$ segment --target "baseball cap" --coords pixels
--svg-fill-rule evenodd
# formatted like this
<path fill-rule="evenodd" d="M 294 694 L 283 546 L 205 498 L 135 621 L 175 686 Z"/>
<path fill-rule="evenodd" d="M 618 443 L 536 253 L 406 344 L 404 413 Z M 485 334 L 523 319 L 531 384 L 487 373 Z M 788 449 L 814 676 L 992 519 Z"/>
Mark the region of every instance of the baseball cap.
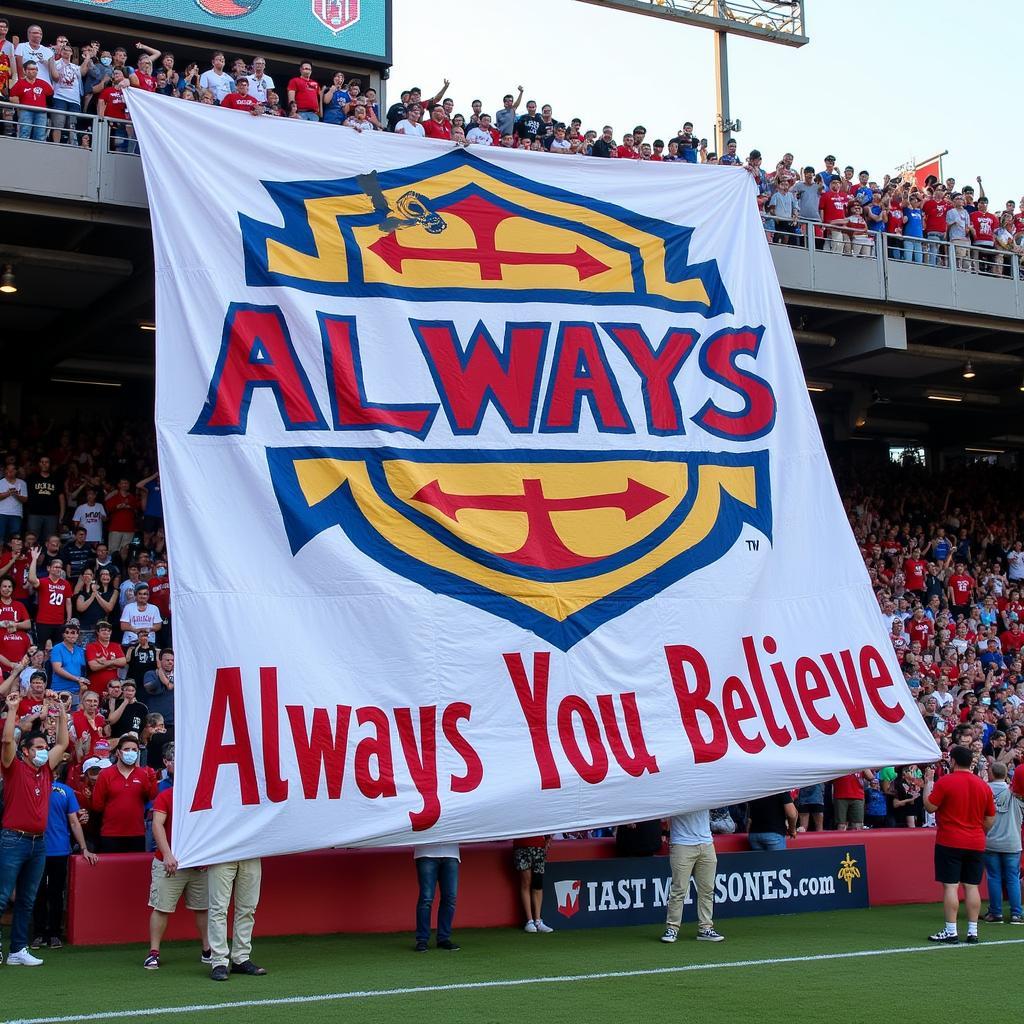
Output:
<path fill-rule="evenodd" d="M 105 769 L 112 766 L 112 762 L 107 758 L 91 757 L 86 760 L 83 765 L 83 771 L 87 772 L 95 768 Z"/>
<path fill-rule="evenodd" d="M 113 628 L 111 623 L 107 620 L 99 620 L 96 625 L 97 630 L 105 628 L 109 629 Z"/>

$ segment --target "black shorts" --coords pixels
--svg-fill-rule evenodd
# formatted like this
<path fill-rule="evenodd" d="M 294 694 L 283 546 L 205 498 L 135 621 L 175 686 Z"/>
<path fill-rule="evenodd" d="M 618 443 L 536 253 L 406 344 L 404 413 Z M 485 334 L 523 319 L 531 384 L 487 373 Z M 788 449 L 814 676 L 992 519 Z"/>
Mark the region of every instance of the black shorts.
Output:
<path fill-rule="evenodd" d="M 934 854 L 935 876 L 936 881 L 945 884 L 955 884 L 980 885 L 984 872 L 984 855 L 982 851 L 962 849 L 936 844 Z"/>

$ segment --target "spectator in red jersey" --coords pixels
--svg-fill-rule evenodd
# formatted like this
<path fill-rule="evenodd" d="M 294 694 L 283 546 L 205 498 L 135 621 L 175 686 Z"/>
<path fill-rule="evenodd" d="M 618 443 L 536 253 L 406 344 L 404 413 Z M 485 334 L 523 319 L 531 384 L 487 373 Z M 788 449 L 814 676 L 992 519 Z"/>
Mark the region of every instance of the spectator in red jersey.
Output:
<path fill-rule="evenodd" d="M 829 248 L 831 252 L 847 255 L 851 252 L 848 233 L 843 230 L 847 215 L 848 197 L 840 191 L 840 179 L 834 176 L 830 181 L 828 190 L 822 193 L 819 199 L 819 207 L 829 241 Z"/>
<path fill-rule="evenodd" d="M 263 108 L 258 99 L 249 92 L 250 84 L 247 76 L 240 76 L 236 81 L 236 87 L 234 92 L 228 94 L 221 102 L 221 106 L 228 109 L 241 110 L 257 116 L 263 113 Z M 111 523 L 111 547 L 114 548 L 113 529 L 113 523 Z M 135 500 L 137 510 L 139 506 L 137 497 L 131 495 Z M 124 479 L 123 484 L 127 485 L 128 481 Z"/>
<path fill-rule="evenodd" d="M 32 550 L 32 561 L 29 568 L 29 588 L 37 593 L 36 639 L 39 644 L 48 651 L 63 638 L 63 629 L 71 617 L 73 590 L 71 583 L 63 578 L 64 562 L 58 557 L 50 559 L 47 575 L 41 581 L 37 575 L 37 564 L 43 556 L 42 550 L 35 546 Z"/>
<path fill-rule="evenodd" d="M 947 199 L 945 189 L 941 184 L 936 184 L 933 190 L 932 197 L 924 202 L 922 208 L 925 220 L 925 235 L 929 241 L 925 243 L 926 264 L 930 266 L 947 266 L 944 247 L 937 243 L 945 240 L 947 231 L 946 214 L 952 207 L 952 203 Z"/>
<path fill-rule="evenodd" d="M 101 772 L 92 793 L 89 809 L 103 814 L 100 844 L 100 853 L 145 852 L 145 806 L 154 799 L 157 793 L 157 778 L 152 769 L 139 766 L 140 744 L 138 733 L 127 732 L 119 738 L 114 748 L 116 759 L 114 764 Z"/>
<path fill-rule="evenodd" d="M 299 75 L 290 80 L 287 87 L 287 97 L 289 102 L 295 102 L 298 115 L 302 120 L 318 121 L 322 115 L 322 98 L 320 88 L 317 82 L 312 79 L 312 66 L 308 61 L 301 64 L 299 70 Z"/>
<path fill-rule="evenodd" d="M 443 104 L 435 104 L 430 112 L 430 116 L 422 125 L 425 137 L 444 140 L 451 140 L 451 124 L 445 116 Z"/>
<path fill-rule="evenodd" d="M 113 150 L 120 152 L 131 152 L 134 147 L 134 133 L 131 125 L 126 123 L 129 119 L 123 90 L 129 85 L 121 69 L 114 69 L 111 78 L 111 84 L 100 92 L 97 103 L 97 116 L 117 119 L 117 123 L 111 124 L 111 145 Z"/>
<path fill-rule="evenodd" d="M 7 696 L 7 714 L 0 740 L 0 771 L 4 784 L 4 802 L 2 818 L 3 841 L 0 845 L 0 915 L 6 908 L 12 893 L 16 893 L 12 919 L 10 951 L 7 965 L 39 966 L 43 961 L 30 953 L 29 947 L 32 913 L 39 884 L 46 866 L 45 834 L 47 829 L 51 785 L 54 771 L 61 762 L 69 743 L 67 716 L 64 704 L 47 697 L 46 711 L 57 719 L 56 743 L 48 751 L 46 739 L 37 732 L 24 731 L 17 742 L 15 736 L 19 695 L 10 692 Z"/>
<path fill-rule="evenodd" d="M 616 154 L 618 158 L 625 159 L 639 159 L 639 153 L 634 143 L 634 137 L 632 133 L 625 133 L 623 136 L 622 144 L 617 147 Z"/>
<path fill-rule="evenodd" d="M 159 970 L 161 944 L 169 920 L 184 895 L 186 907 L 194 913 L 197 928 L 201 941 L 201 964 L 212 965 L 212 956 L 208 936 L 208 911 L 209 905 L 208 872 L 201 868 L 180 869 L 171 851 L 171 840 L 173 809 L 173 787 L 168 787 L 158 794 L 153 804 L 153 835 L 155 848 L 151 871 L 151 886 L 149 895 L 150 917 L 150 949 L 143 965 L 146 970 Z M 174 747 L 171 743 L 165 750 L 164 761 L 169 771 L 173 771 Z"/>
<path fill-rule="evenodd" d="M 958 622 L 961 617 L 966 619 L 970 618 L 972 601 L 975 585 L 974 579 L 966 573 L 964 563 L 957 561 L 955 573 L 949 578 L 947 592 L 951 613 L 953 620 Z"/>
<path fill-rule="evenodd" d="M 148 92 L 156 92 L 156 79 L 153 73 L 153 57 L 145 53 L 139 59 L 138 68 L 129 77 L 130 87 L 138 88 Z"/>
<path fill-rule="evenodd" d="M 98 742 L 104 738 L 106 721 L 103 715 L 99 713 L 100 695 L 91 689 L 85 691 L 81 699 L 80 709 L 71 715 L 71 723 L 76 740 L 76 751 L 77 759 L 82 760 L 93 753 Z"/>
<path fill-rule="evenodd" d="M 118 678 L 118 671 L 127 665 L 125 653 L 119 644 L 111 641 L 112 627 L 110 621 L 102 620 L 97 625 L 97 636 L 95 641 L 87 645 L 86 650 L 87 663 L 90 675 L 89 691 L 101 695 L 107 692 L 109 684 Z"/>
<path fill-rule="evenodd" d="M 915 594 L 924 593 L 926 588 L 927 564 L 921 557 L 921 553 L 919 547 L 914 547 L 909 558 L 905 559 L 903 565 L 907 590 Z"/>
<path fill-rule="evenodd" d="M 26 60 L 22 66 L 24 74 L 9 89 L 9 102 L 19 104 L 18 119 L 18 138 L 45 142 L 47 125 L 47 102 L 53 95 L 52 86 L 38 75 L 38 64 L 33 60 Z"/>
<path fill-rule="evenodd" d="M 855 830 L 864 829 L 865 797 L 864 782 L 870 780 L 870 772 L 858 771 L 833 781 L 834 816 L 837 830 L 844 831 L 850 829 Z"/>
<path fill-rule="evenodd" d="M 975 246 L 983 250 L 979 257 L 979 270 L 983 273 L 996 273 L 995 238 L 995 232 L 999 225 L 999 218 L 988 211 L 988 198 L 981 195 L 978 199 L 978 210 L 970 216 L 970 219 Z"/>
<path fill-rule="evenodd" d="M 959 939 L 957 929 L 960 884 L 964 887 L 968 943 L 978 943 L 978 922 L 981 902 L 979 888 L 984 870 L 986 835 L 996 820 L 996 810 L 992 791 L 972 770 L 974 755 L 966 745 L 956 745 L 949 752 L 954 770 L 934 783 L 934 773 L 930 768 L 925 775 L 924 809 L 936 815 L 935 877 L 944 887 L 945 928 L 929 936 L 930 942 L 957 943 Z"/>

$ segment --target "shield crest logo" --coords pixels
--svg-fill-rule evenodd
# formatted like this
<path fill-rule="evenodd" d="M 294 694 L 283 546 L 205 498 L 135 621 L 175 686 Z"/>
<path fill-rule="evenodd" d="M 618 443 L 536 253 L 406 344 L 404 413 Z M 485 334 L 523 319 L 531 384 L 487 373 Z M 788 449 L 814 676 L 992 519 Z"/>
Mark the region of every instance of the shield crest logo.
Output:
<path fill-rule="evenodd" d="M 357 22 L 360 17 L 360 0 L 312 0 L 312 13 L 328 30 L 335 34 L 339 33 Z"/>
<path fill-rule="evenodd" d="M 284 448 L 268 450 L 269 469 L 293 555 L 323 533 L 338 526 L 357 549 L 387 568 L 426 589 L 472 605 L 527 629 L 566 651 L 598 627 L 721 557 L 736 542 L 745 523 L 772 538 L 767 453 L 602 452 L 519 450 L 502 451 Z M 330 537 L 317 553 L 330 557 Z"/>

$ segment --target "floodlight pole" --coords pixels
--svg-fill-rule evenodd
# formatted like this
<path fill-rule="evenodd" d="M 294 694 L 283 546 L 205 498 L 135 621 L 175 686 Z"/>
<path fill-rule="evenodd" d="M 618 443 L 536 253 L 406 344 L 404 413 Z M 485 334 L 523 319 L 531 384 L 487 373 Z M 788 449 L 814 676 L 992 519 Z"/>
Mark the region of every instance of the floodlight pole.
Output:
<path fill-rule="evenodd" d="M 716 30 L 714 36 L 715 70 L 717 111 L 716 126 L 716 143 L 719 156 L 723 155 L 730 137 L 732 127 L 729 98 L 728 55 L 728 32 Z"/>

